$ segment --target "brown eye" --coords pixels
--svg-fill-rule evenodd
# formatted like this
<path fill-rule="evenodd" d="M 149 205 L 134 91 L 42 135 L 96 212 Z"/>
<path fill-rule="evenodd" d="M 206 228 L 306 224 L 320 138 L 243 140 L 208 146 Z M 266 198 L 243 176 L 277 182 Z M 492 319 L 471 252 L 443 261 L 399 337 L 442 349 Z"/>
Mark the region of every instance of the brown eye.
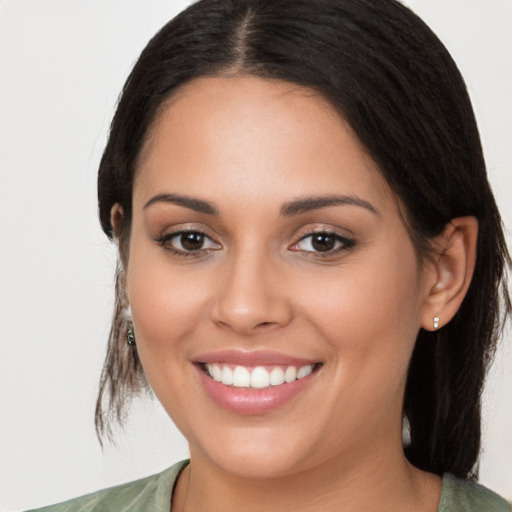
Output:
<path fill-rule="evenodd" d="M 180 242 L 183 249 L 189 251 L 196 251 L 202 249 L 204 244 L 205 239 L 205 235 L 203 233 L 195 232 L 188 232 L 180 234 Z"/>
<path fill-rule="evenodd" d="M 313 249 L 319 252 L 324 252 L 333 250 L 335 248 L 337 240 L 333 235 L 326 233 L 319 233 L 311 236 L 311 245 Z"/>
<path fill-rule="evenodd" d="M 356 245 L 354 241 L 334 233 L 325 231 L 327 232 L 322 232 L 312 233 L 306 236 L 305 236 L 292 246 L 291 245 L 290 250 L 300 252 L 318 254 L 333 254 L 344 249 L 349 249 Z"/>
<path fill-rule="evenodd" d="M 191 255 L 195 253 L 202 253 L 203 251 L 216 250 L 222 248 L 219 244 L 215 242 L 203 232 L 199 231 L 182 231 L 169 234 L 167 234 L 155 240 L 166 249 L 178 254 L 187 255 Z"/>

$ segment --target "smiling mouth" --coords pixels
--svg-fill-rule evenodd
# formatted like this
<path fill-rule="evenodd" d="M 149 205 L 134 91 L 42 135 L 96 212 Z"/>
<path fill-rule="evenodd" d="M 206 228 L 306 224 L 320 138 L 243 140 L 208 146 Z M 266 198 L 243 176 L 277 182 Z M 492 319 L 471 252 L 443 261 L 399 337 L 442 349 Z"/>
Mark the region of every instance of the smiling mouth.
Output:
<path fill-rule="evenodd" d="M 277 365 L 273 366 L 269 365 L 251 367 L 222 363 L 201 363 L 200 366 L 206 375 L 218 383 L 237 388 L 256 389 L 262 389 L 285 385 L 303 379 L 320 368 L 323 363 L 317 363 L 300 366 L 289 365 L 285 366 Z"/>

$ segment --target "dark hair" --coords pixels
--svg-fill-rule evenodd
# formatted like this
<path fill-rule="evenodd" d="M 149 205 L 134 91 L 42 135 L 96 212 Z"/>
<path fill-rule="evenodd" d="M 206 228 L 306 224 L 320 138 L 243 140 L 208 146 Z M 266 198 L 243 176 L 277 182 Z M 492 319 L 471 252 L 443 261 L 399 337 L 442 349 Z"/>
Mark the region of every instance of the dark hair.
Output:
<path fill-rule="evenodd" d="M 127 246 L 130 230 L 132 186 L 137 168 L 137 158 L 160 107 L 173 92 L 195 77 L 246 74 L 292 82 L 318 91 L 336 108 L 351 126 L 404 206 L 408 230 L 420 256 L 428 252 L 429 240 L 440 233 L 451 219 L 471 214 L 479 220 L 478 256 L 474 276 L 465 300 L 453 320 L 436 333 L 420 330 L 410 365 L 403 410 L 410 428 L 410 442 L 405 449 L 408 459 L 419 468 L 439 474 L 450 472 L 462 478 L 476 478 L 480 441 L 480 399 L 485 376 L 506 313 L 511 310 L 504 274 L 509 261 L 499 213 L 487 179 L 479 135 L 465 84 L 452 58 L 437 37 L 416 15 L 395 0 L 202 0 L 196 3 L 165 25 L 146 46 L 125 84 L 111 128 L 110 136 L 100 165 L 98 183 L 100 221 L 107 236 L 114 236 L 109 214 L 114 203 L 121 204 L 124 216 L 119 238 L 122 259 L 128 259 Z M 121 270 L 118 274 L 115 315 L 96 410 L 97 432 L 108 435 L 111 417 L 122 421 L 127 394 L 147 387 L 137 353 L 127 346 Z"/>

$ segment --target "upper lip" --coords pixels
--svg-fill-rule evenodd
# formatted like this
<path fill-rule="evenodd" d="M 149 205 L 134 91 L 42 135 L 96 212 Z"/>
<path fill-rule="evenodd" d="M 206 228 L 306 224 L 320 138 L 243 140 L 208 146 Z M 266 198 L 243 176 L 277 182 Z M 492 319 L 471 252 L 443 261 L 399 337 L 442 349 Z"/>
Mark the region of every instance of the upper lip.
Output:
<path fill-rule="evenodd" d="M 320 362 L 319 360 L 300 358 L 274 351 L 268 350 L 257 350 L 249 351 L 230 349 L 204 353 L 193 359 L 194 363 L 204 363 L 208 364 L 219 363 L 223 363 L 244 366 L 276 365 L 287 366 L 303 366 L 311 364 L 316 364 Z"/>

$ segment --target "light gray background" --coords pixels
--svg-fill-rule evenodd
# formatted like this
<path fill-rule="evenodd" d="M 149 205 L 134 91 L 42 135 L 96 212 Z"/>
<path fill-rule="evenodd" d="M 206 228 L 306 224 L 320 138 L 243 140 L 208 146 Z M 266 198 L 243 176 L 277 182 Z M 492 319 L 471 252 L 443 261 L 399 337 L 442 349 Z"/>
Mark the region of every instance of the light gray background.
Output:
<path fill-rule="evenodd" d="M 124 433 L 118 433 L 118 448 L 99 449 L 93 429 L 93 408 L 110 320 L 115 252 L 99 228 L 96 212 L 96 171 L 117 96 L 136 57 L 155 30 L 190 2 L 183 0 L 0 0 L 0 387 L 1 398 L 0 507 L 4 510 L 16 510 L 51 503 L 156 472 L 187 456 L 186 443 L 159 406 L 152 401 L 137 400 Z M 512 2 L 508 0 L 409 0 L 405 1 L 428 22 L 449 48 L 466 78 L 480 124 L 491 180 L 509 230 L 512 226 L 511 128 L 512 124 Z M 481 481 L 512 500 L 512 354 L 510 336 L 506 337 L 485 396 L 485 431 Z"/>

